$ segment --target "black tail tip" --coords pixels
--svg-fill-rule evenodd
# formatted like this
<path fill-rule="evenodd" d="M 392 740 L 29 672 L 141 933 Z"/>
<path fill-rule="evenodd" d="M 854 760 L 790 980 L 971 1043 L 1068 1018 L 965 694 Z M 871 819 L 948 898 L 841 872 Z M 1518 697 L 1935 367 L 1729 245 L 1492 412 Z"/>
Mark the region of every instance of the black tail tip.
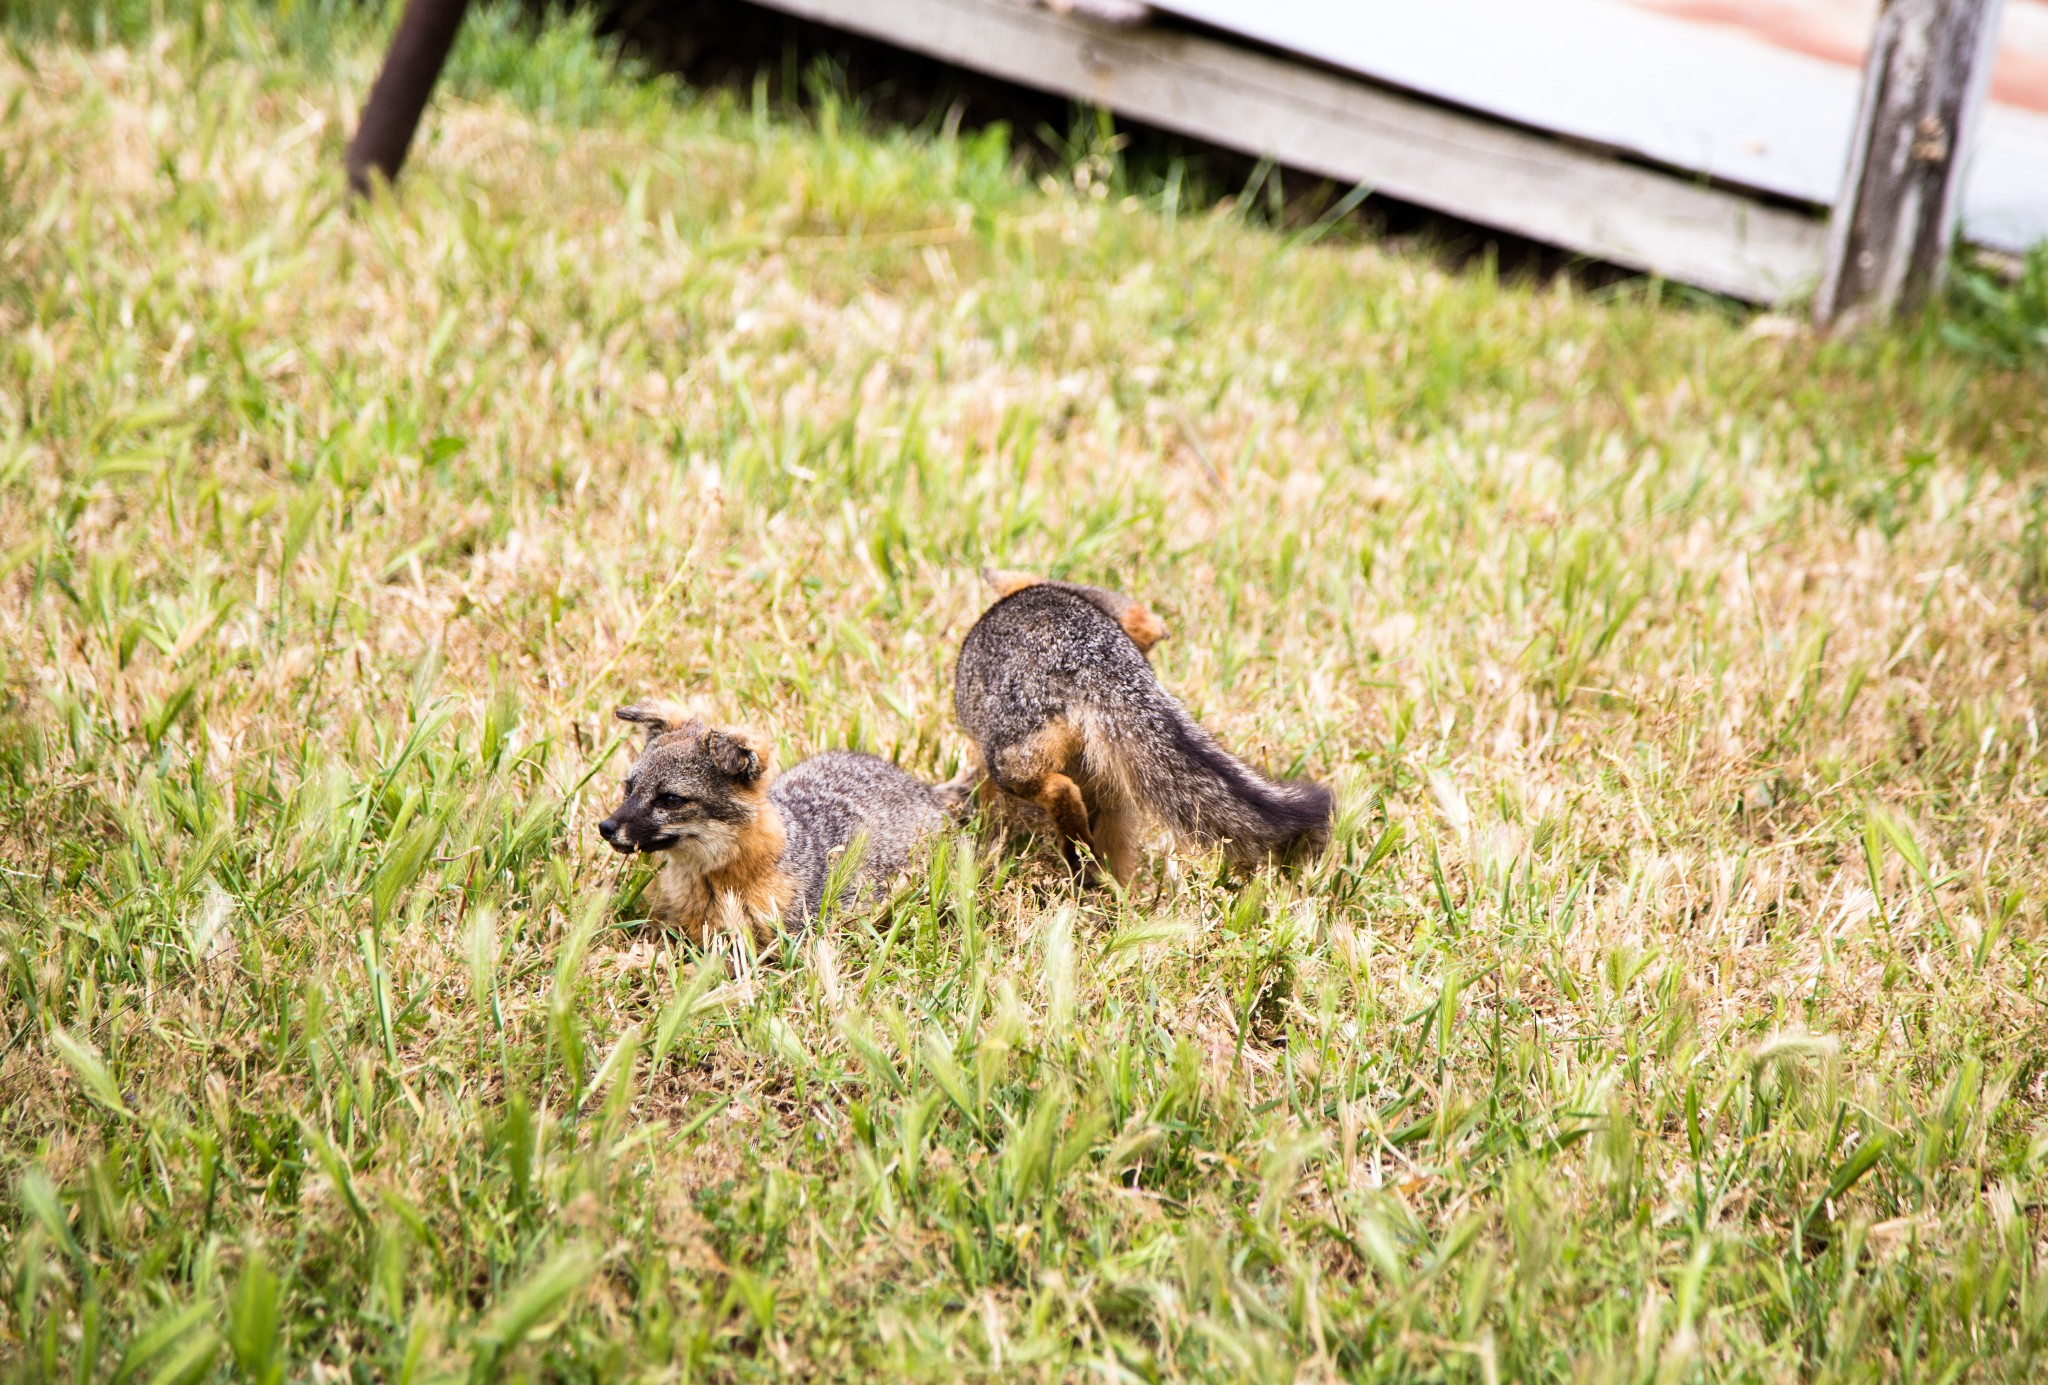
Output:
<path fill-rule="evenodd" d="M 1287 781 L 1302 814 L 1327 827 L 1334 821 L 1337 803 L 1337 795 L 1331 786 L 1312 780 L 1299 779 Z"/>
<path fill-rule="evenodd" d="M 1329 786 L 1308 780 L 1290 780 L 1281 782 L 1282 793 L 1275 796 L 1278 801 L 1269 806 L 1268 823 L 1272 831 L 1272 854 L 1284 857 L 1319 851 L 1327 846 L 1331 837 L 1337 805 L 1336 793 Z"/>
<path fill-rule="evenodd" d="M 1314 815 L 1314 824 L 1303 834 L 1302 841 L 1320 850 L 1328 845 L 1333 831 L 1337 808 L 1337 796 L 1334 790 L 1323 784 L 1309 784 L 1308 804 Z"/>

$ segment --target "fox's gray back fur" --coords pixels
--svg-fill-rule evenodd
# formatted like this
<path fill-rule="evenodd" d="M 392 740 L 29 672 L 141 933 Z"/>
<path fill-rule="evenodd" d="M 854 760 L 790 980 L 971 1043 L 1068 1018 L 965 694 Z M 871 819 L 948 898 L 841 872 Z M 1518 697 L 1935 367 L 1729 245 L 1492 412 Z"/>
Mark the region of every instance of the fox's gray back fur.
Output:
<path fill-rule="evenodd" d="M 859 834 L 866 833 L 865 856 L 844 905 L 872 898 L 910 865 L 917 848 L 926 838 L 945 828 L 962 797 L 956 786 L 928 784 L 877 756 L 842 750 L 822 753 L 799 763 L 772 782 L 767 796 L 779 811 L 787 838 L 781 867 L 793 877 L 796 889 L 792 927 L 810 925 L 822 911 L 823 894 L 836 852 L 849 848 Z"/>
<path fill-rule="evenodd" d="M 985 611 L 963 641 L 955 679 L 955 712 L 997 782 L 1004 753 L 1063 721 L 1082 735 L 1086 792 L 1093 802 L 1115 799 L 1143 810 L 1179 834 L 1205 844 L 1224 844 L 1232 858 L 1245 863 L 1327 840 L 1335 799 L 1328 787 L 1304 780 L 1274 780 L 1236 759 L 1199 725 L 1158 681 L 1147 659 L 1113 614 L 1120 607 L 1062 584 L 1040 583 L 1015 590 Z"/>

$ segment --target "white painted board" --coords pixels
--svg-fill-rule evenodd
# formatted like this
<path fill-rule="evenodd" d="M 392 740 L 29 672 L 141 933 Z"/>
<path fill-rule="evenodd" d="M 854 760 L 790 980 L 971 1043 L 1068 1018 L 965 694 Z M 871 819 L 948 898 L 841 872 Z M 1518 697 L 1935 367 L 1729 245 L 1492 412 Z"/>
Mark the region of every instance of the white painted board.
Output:
<path fill-rule="evenodd" d="M 1856 68 L 1774 46 L 1741 29 L 1707 24 L 1607 0 L 1151 0 L 1157 9 L 1411 91 L 1530 127 L 1599 143 L 1671 167 L 1819 205 L 1830 204 L 1839 193 L 1861 78 Z M 1966 178 L 1963 232 L 1978 243 L 2016 250 L 2048 237 L 2048 114 L 1994 101 L 1988 108 Z"/>

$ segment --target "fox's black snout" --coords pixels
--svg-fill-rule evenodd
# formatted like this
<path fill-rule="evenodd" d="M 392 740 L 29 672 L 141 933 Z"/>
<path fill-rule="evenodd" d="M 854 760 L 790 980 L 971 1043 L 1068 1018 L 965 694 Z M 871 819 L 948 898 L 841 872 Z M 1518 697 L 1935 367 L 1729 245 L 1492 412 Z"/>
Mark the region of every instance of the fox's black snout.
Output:
<path fill-rule="evenodd" d="M 660 852 L 676 845 L 677 833 L 666 828 L 659 820 L 638 810 L 630 799 L 598 824 L 598 831 L 608 845 L 620 855 Z"/>

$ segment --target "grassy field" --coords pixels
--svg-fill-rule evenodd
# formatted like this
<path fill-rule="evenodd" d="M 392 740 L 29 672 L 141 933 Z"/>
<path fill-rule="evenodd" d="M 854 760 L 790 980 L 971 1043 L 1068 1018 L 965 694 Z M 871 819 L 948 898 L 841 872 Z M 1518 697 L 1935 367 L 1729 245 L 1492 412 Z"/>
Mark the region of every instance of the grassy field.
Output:
<path fill-rule="evenodd" d="M 0 80 L 0 1358 L 21 1381 L 584 1380 L 823 1376 L 1642 1381 L 2038 1379 L 2047 1338 L 2048 769 L 2040 729 L 2048 670 L 2048 366 L 1994 366 L 1933 323 L 1849 345 L 1648 285 L 1517 284 L 1410 249 L 1269 229 L 1126 175 L 1107 144 L 1053 178 L 1020 174 L 1001 133 L 877 132 L 828 95 L 806 116 L 617 75 L 576 27 L 526 40 L 496 11 L 471 30 L 396 201 L 350 213 L 338 157 L 380 40 L 374 16 L 229 0 L 103 25 L 14 8 Z M 639 924 L 636 876 L 596 840 L 625 760 L 612 706 L 648 693 L 698 694 L 774 730 L 784 759 L 851 744 L 940 776 L 965 749 L 949 715 L 951 653 L 981 604 L 983 561 L 1119 584 L 1167 617 L 1161 676 L 1232 746 L 1342 788 L 1340 840 L 1322 862 L 1245 881 L 1160 844 L 1129 895 L 1074 894 L 1046 845 L 983 830 L 943 844 L 895 908 L 764 954 L 690 951 Z"/>

